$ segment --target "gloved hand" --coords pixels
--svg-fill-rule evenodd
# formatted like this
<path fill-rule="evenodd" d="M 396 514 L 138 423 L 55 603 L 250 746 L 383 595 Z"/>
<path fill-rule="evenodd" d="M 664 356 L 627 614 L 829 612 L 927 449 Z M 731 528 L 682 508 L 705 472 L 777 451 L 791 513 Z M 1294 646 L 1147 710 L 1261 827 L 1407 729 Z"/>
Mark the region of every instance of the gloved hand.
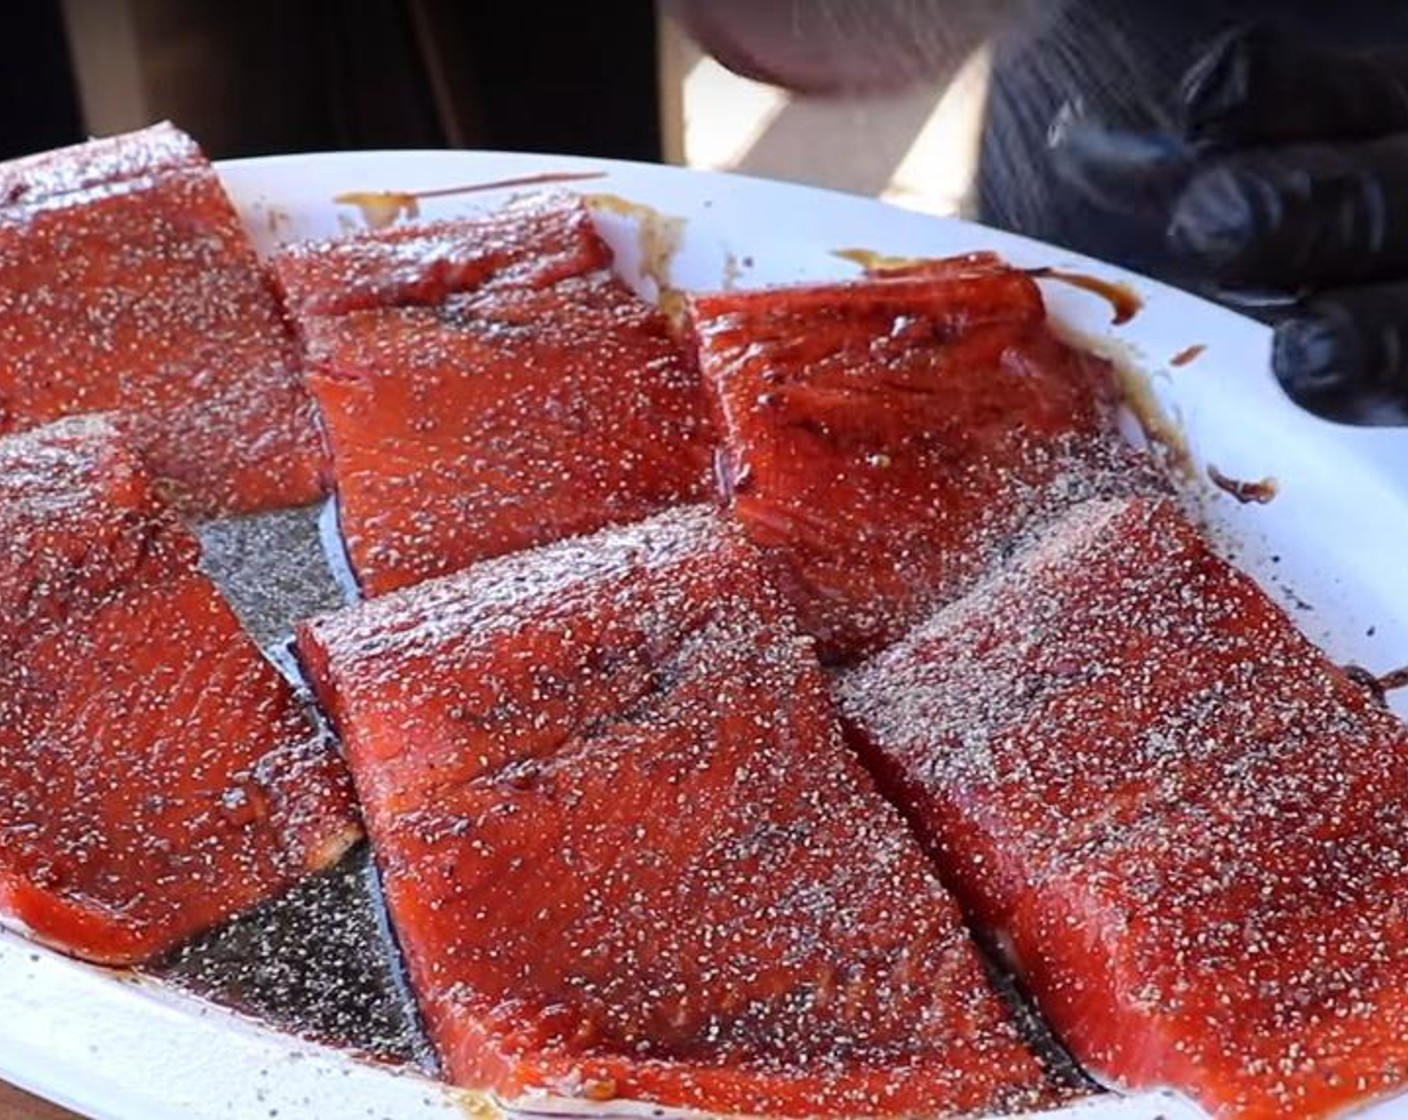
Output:
<path fill-rule="evenodd" d="M 1061 176 L 1105 207 L 1125 213 L 1159 213 L 1171 249 L 1215 299 L 1256 308 L 1275 323 L 1273 362 L 1276 377 L 1293 400 L 1322 415 L 1363 424 L 1408 424 L 1408 45 L 1356 54 L 1298 42 L 1255 28 L 1241 28 L 1218 38 L 1185 75 L 1172 105 L 1161 106 L 1155 118 L 1170 122 L 1166 134 L 1124 132 L 1067 105 L 1051 130 L 1052 157 Z"/>

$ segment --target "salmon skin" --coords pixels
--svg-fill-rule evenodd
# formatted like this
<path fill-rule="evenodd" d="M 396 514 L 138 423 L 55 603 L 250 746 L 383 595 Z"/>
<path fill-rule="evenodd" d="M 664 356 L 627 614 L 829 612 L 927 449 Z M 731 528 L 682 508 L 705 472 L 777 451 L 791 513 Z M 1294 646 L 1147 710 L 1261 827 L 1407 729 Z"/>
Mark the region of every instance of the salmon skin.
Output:
<path fill-rule="evenodd" d="M 564 196 L 457 223 L 388 231 L 316 249 L 293 250 L 277 264 L 306 340 L 312 390 L 317 397 L 332 454 L 341 533 L 360 588 L 369 597 L 461 568 L 475 561 L 647 516 L 671 505 L 705 496 L 713 440 L 697 369 L 658 310 L 641 300 L 604 267 L 611 259 L 580 199 Z M 320 295 L 333 279 L 345 284 Z"/>
<path fill-rule="evenodd" d="M 291 687 L 246 635 L 209 580 L 198 569 L 196 540 L 162 507 L 151 477 L 105 416 L 73 417 L 0 441 L 0 911 L 19 920 L 39 939 L 63 951 L 101 963 L 133 963 L 158 955 L 188 937 L 279 892 L 307 873 L 332 865 L 360 833 L 345 766 L 311 723 Z"/>
<path fill-rule="evenodd" d="M 987 254 L 902 268 L 856 282 L 692 296 L 688 303 L 702 370 L 715 396 L 724 447 L 720 462 L 726 500 L 755 543 L 766 549 L 826 660 L 848 661 L 894 640 L 932 608 L 960 592 L 1022 531 L 1083 496 L 1121 489 L 1140 471 L 1109 425 L 1107 364 L 1058 342 L 1047 327 L 1041 294 L 1031 279 Z"/>
<path fill-rule="evenodd" d="M 763 1115 L 954 1115 L 1036 1106 L 1059 1096 L 988 984 L 955 908 L 902 823 L 843 744 L 822 672 L 749 546 L 701 507 L 684 507 L 631 526 L 503 558 L 300 625 L 298 648 L 349 754 L 390 910 L 427 1025 L 452 1081 L 510 1098 L 538 1092 Z"/>
<path fill-rule="evenodd" d="M 183 510 L 200 515 L 250 511 L 307 503 L 320 496 L 322 452 L 313 406 L 301 382 L 298 349 L 276 294 L 211 166 L 190 138 L 166 124 L 147 130 L 0 165 L 0 435 L 18 432 L 70 414 L 110 410 Z"/>
<path fill-rule="evenodd" d="M 1220 560 L 1167 502 L 1142 499 L 1083 504 L 1007 570 L 841 681 L 840 702 L 873 769 L 918 827 L 963 903 L 980 924 L 1003 933 L 1046 1019 L 1085 1067 L 1126 1088 L 1175 1086 L 1222 1118 L 1323 1117 L 1408 1085 L 1408 926 L 1401 902 L 1408 887 L 1408 729 L 1313 646 L 1251 580 Z"/>

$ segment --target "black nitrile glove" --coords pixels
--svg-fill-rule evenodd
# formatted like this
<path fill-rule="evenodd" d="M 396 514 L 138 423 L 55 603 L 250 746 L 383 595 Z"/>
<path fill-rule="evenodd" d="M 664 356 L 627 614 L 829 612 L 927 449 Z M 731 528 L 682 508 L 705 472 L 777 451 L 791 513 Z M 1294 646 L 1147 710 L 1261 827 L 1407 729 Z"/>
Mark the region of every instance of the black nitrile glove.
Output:
<path fill-rule="evenodd" d="M 1173 104 L 1157 116 L 1169 125 L 1161 135 L 1120 131 L 1069 107 L 1057 120 L 1050 138 L 1060 175 L 1097 203 L 1120 213 L 1152 210 L 1166 215 L 1169 247 L 1205 290 L 1226 302 L 1250 307 L 1254 296 L 1275 327 L 1273 362 L 1277 378 L 1293 400 L 1322 415 L 1363 424 L 1408 424 L 1408 47 L 1351 53 L 1299 42 L 1253 28 L 1221 36 L 1185 75 Z"/>

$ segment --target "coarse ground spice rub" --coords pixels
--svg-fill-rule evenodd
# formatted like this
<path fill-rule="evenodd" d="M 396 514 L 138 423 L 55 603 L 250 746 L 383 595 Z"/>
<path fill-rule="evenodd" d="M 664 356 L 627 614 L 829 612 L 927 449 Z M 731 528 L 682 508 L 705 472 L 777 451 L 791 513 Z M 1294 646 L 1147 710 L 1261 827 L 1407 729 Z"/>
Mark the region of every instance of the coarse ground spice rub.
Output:
<path fill-rule="evenodd" d="M 1174 1085 L 1225 1117 L 1317 1116 L 1399 1090 L 1408 1080 L 1408 926 L 1401 903 L 1408 884 L 1408 730 L 1309 642 L 1250 579 L 1221 561 L 1167 502 L 1141 499 L 1082 504 L 1003 572 L 841 681 L 839 700 L 865 757 L 920 834 L 974 921 L 1009 938 L 1016 964 L 1052 1028 L 1087 1068 L 1127 1088 Z"/>
<path fill-rule="evenodd" d="M 931 609 L 959 594 L 1021 536 L 1081 497 L 1133 491 L 1149 483 L 1141 463 L 1112 430 L 1114 386 L 1106 363 L 1056 340 L 1048 326 L 1041 294 L 1033 279 L 986 253 L 892 268 L 864 281 L 694 295 L 689 302 L 692 327 L 721 421 L 720 465 L 725 501 L 751 539 L 764 550 L 826 660 L 844 662 L 893 642 Z"/>
<path fill-rule="evenodd" d="M 35 937 L 77 956 L 110 964 L 141 961 L 281 892 L 308 873 L 333 865 L 361 834 L 346 770 L 289 685 L 246 634 L 207 576 L 197 570 L 198 543 L 158 500 L 152 479 L 104 416 L 74 417 L 0 441 L 0 704 L 0 909 L 24 923 Z"/>
<path fill-rule="evenodd" d="M 478 560 L 648 516 L 669 506 L 706 497 L 713 436 L 697 367 L 656 307 L 638 298 L 607 266 L 612 259 L 580 199 L 554 195 L 483 218 L 368 234 L 348 241 L 291 250 L 276 263 L 307 344 L 311 387 L 320 405 L 332 455 L 341 531 L 359 586 L 369 597 L 458 569 Z"/>
<path fill-rule="evenodd" d="M 767 1115 L 956 1115 L 1035 1107 L 1062 1098 L 984 977 L 977 952 L 914 840 L 842 743 L 822 672 L 751 549 L 706 509 L 683 508 L 633 526 L 495 561 L 302 625 L 299 648 L 348 750 L 412 982 L 451 1079 L 511 1098 L 535 1092 Z"/>
<path fill-rule="evenodd" d="M 283 249 L 271 283 L 194 141 L 165 127 L 0 166 L 0 435 L 0 509 L 0 906 L 49 943 L 98 961 L 127 961 L 308 1034 L 499 1094 L 755 1114 L 935 1116 L 1045 1107 L 1071 1095 L 988 982 L 947 886 L 987 946 L 1005 950 L 1049 1022 L 1089 1069 L 1123 1086 L 1177 1085 L 1227 1117 L 1320 1115 L 1408 1084 L 1404 887 L 1405 729 L 1377 704 L 1385 682 L 1331 666 L 1250 581 L 1220 562 L 1173 509 L 1151 465 L 1113 438 L 1110 367 L 1053 335 L 1033 279 L 988 253 L 924 262 L 853 252 L 869 281 L 692 296 L 692 337 L 625 287 L 580 198 L 537 196 L 492 214 Z M 123 432 L 185 513 L 201 517 L 305 502 L 320 490 L 321 447 L 299 376 L 300 344 L 312 358 L 347 547 L 364 593 L 387 597 L 301 626 L 302 656 L 353 757 L 395 930 L 358 836 L 347 776 L 302 701 L 241 630 Z M 314 541 L 306 508 L 204 525 L 223 557 L 205 560 L 262 641 L 334 601 L 321 578 L 249 579 L 248 555 Z M 660 270 L 683 225 L 618 198 L 594 201 L 645 220 L 644 266 L 673 307 L 683 299 Z M 704 498 L 718 418 L 721 514 L 689 505 Z M 357 197 L 387 218 L 416 211 L 413 194 Z M 834 662 L 884 650 L 856 671 L 823 676 L 814 643 Z M 1273 487 L 1220 478 L 1236 498 L 1267 501 Z M 836 682 L 860 757 L 845 750 L 835 715 Z"/>
<path fill-rule="evenodd" d="M 213 169 L 190 138 L 167 124 L 152 129 L 0 165 L 0 436 L 76 413 L 111 410 L 177 504 L 189 514 L 212 515 L 303 504 L 320 497 L 322 456 L 313 407 L 302 385 L 298 351 L 277 295 Z"/>

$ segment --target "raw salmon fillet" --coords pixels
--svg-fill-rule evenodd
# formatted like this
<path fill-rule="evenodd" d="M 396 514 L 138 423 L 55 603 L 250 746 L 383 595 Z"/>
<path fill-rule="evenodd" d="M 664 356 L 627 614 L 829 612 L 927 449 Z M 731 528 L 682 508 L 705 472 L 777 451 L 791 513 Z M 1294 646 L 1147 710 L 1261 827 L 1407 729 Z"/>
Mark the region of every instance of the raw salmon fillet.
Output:
<path fill-rule="evenodd" d="M 352 569 L 368 597 L 465 567 L 474 561 L 651 515 L 667 507 L 705 495 L 713 440 L 698 370 L 657 309 L 641 300 L 603 266 L 610 258 L 580 201 L 557 201 L 415 233 L 401 230 L 327 252 L 321 265 L 279 266 L 300 306 L 319 306 L 312 276 L 347 277 L 356 303 L 369 293 L 387 293 L 406 304 L 302 316 L 311 377 L 332 452 L 340 527 Z M 434 245 L 419 281 L 406 271 L 396 252 L 422 238 Z M 386 265 L 380 279 L 368 261 Z"/>
<path fill-rule="evenodd" d="M 1084 504 L 1006 571 L 843 679 L 839 700 L 877 774 L 920 831 L 964 905 L 978 922 L 1004 935 L 1048 1022 L 1085 1066 L 1127 1087 L 1174 1086 L 1224 1117 L 1318 1117 L 1408 1085 L 1408 833 L 1408 730 L 1304 638 L 1252 580 L 1220 560 L 1168 503 L 1142 499 Z"/>
<path fill-rule="evenodd" d="M 301 383 L 297 343 L 283 316 L 272 281 L 261 266 L 217 177 L 190 137 L 165 126 L 0 165 L 0 435 L 20 431 L 71 414 L 115 409 L 120 424 L 182 507 L 196 514 L 239 512 L 306 503 L 319 497 L 322 453 L 312 404 Z"/>
<path fill-rule="evenodd" d="M 1028 524 L 1131 473 L 1129 454 L 1109 435 L 1107 365 L 1058 341 L 1048 332 L 1041 293 L 1029 277 L 985 255 L 934 264 L 866 281 L 694 296 L 689 303 L 703 371 L 717 398 L 725 447 L 721 463 L 726 499 L 751 538 L 775 559 L 781 580 L 828 660 L 845 660 L 880 647 L 967 585 Z"/>
<path fill-rule="evenodd" d="M 480 217 L 394 227 L 330 241 L 296 243 L 278 251 L 272 263 L 291 313 L 300 320 L 307 316 L 337 314 L 380 307 L 438 303 L 451 294 L 476 289 L 488 282 L 538 286 L 611 265 L 611 251 L 597 233 L 584 205 L 574 196 L 548 193 Z"/>
<path fill-rule="evenodd" d="M 298 647 L 349 753 L 393 920 L 428 1027 L 454 1082 L 512 1098 L 539 1091 L 598 1100 L 618 1098 L 756 1115 L 944 1115 L 1037 1105 L 1056 1093 L 989 986 L 956 910 L 901 821 L 842 743 L 822 672 L 749 550 L 700 507 L 685 507 L 630 527 L 506 557 L 302 625 Z"/>
<path fill-rule="evenodd" d="M 150 476 L 103 416 L 74 417 L 0 441 L 0 912 L 22 921 L 36 937 L 68 953 L 101 962 L 126 963 L 149 958 L 338 859 L 359 834 L 346 768 L 308 719 L 288 682 L 266 661 L 197 564 L 195 539 L 163 509 Z"/>

